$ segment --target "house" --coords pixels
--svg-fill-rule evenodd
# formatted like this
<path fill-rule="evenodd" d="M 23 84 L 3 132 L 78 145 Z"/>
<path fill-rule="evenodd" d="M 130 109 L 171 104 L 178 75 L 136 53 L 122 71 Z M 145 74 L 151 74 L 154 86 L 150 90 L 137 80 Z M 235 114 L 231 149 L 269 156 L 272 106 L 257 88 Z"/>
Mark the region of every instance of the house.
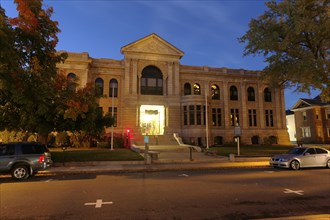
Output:
<path fill-rule="evenodd" d="M 241 69 L 235 69 L 203 66 L 183 65 L 179 63 L 185 53 L 156 34 L 151 34 L 121 48 L 122 60 L 91 58 L 87 52 L 79 53 L 68 52 L 68 58 L 64 63 L 58 64 L 59 71 L 70 77 L 76 78 L 82 87 L 88 83 L 94 83 L 96 87 L 103 96 L 98 102 L 103 113 L 112 112 L 116 120 L 115 127 L 105 129 L 109 133 L 113 129 L 115 133 L 124 134 L 137 144 L 143 144 L 145 135 L 150 136 L 150 143 L 163 144 L 169 144 L 174 142 L 173 134 L 177 134 L 186 143 L 204 146 L 234 142 L 235 136 L 239 135 L 242 143 L 249 144 L 259 144 L 271 141 L 280 144 L 290 143 L 285 120 L 284 93 L 283 88 L 271 88 L 260 80 L 260 72 Z"/>
<path fill-rule="evenodd" d="M 317 96 L 312 99 L 299 99 L 295 105 L 291 109 L 294 113 L 296 128 L 296 137 L 298 142 L 309 143 L 330 143 L 330 102 L 323 102 L 320 97 L 321 96 Z"/>

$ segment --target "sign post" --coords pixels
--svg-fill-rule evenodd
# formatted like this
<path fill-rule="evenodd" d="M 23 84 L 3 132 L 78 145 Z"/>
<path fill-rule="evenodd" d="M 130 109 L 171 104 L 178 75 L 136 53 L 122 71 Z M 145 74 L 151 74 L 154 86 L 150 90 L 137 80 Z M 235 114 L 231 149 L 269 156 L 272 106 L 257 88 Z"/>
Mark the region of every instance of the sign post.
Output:
<path fill-rule="evenodd" d="M 237 143 L 237 155 L 240 156 L 240 143 L 241 129 L 239 125 L 237 124 L 234 128 L 234 132 L 235 140 Z"/>
<path fill-rule="evenodd" d="M 149 147 L 148 145 L 149 141 L 149 137 L 150 136 L 146 135 L 144 137 L 145 148 L 144 153 L 144 158 L 145 164 L 148 164 L 148 155 Z"/>

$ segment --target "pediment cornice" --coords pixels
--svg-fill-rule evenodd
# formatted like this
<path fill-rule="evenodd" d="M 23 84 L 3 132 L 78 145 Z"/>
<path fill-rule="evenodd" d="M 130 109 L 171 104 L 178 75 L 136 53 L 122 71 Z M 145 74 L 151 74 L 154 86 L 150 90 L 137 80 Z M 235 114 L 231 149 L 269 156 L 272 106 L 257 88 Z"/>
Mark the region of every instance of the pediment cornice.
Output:
<path fill-rule="evenodd" d="M 157 35 L 156 34 L 152 34 L 145 37 L 127 45 L 121 48 L 121 53 L 125 55 L 136 54 L 142 54 L 146 55 L 147 54 L 160 56 L 164 56 L 177 57 L 177 59 L 180 59 L 184 54 L 183 52 Z"/>

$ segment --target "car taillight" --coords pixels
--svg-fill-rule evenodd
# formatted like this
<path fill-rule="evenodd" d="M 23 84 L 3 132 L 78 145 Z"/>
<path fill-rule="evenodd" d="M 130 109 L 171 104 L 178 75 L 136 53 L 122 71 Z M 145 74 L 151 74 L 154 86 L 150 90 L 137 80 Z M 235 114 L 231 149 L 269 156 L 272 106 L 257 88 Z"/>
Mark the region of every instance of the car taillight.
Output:
<path fill-rule="evenodd" d="M 43 155 L 39 156 L 38 162 L 41 163 L 43 163 L 45 161 L 45 157 L 46 156 Z"/>

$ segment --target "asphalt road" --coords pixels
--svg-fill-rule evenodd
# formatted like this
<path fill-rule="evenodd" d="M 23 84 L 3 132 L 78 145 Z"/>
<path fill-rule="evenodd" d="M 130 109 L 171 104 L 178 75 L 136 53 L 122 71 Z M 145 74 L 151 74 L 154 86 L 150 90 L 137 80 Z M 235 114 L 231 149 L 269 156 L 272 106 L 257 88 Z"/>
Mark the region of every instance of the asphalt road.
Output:
<path fill-rule="evenodd" d="M 0 220 L 36 219 L 41 220 L 68 220 L 81 220 L 142 219 L 169 219 L 173 220 L 216 219 L 232 220 L 241 219 L 255 219 L 262 218 L 320 214 L 330 214 L 330 169 L 305 169 L 296 171 L 268 168 L 246 168 L 244 169 L 227 169 L 215 170 L 157 172 L 147 173 L 95 174 L 85 174 L 50 176 L 36 176 L 24 182 L 16 182 L 5 176 L 0 176 Z"/>

